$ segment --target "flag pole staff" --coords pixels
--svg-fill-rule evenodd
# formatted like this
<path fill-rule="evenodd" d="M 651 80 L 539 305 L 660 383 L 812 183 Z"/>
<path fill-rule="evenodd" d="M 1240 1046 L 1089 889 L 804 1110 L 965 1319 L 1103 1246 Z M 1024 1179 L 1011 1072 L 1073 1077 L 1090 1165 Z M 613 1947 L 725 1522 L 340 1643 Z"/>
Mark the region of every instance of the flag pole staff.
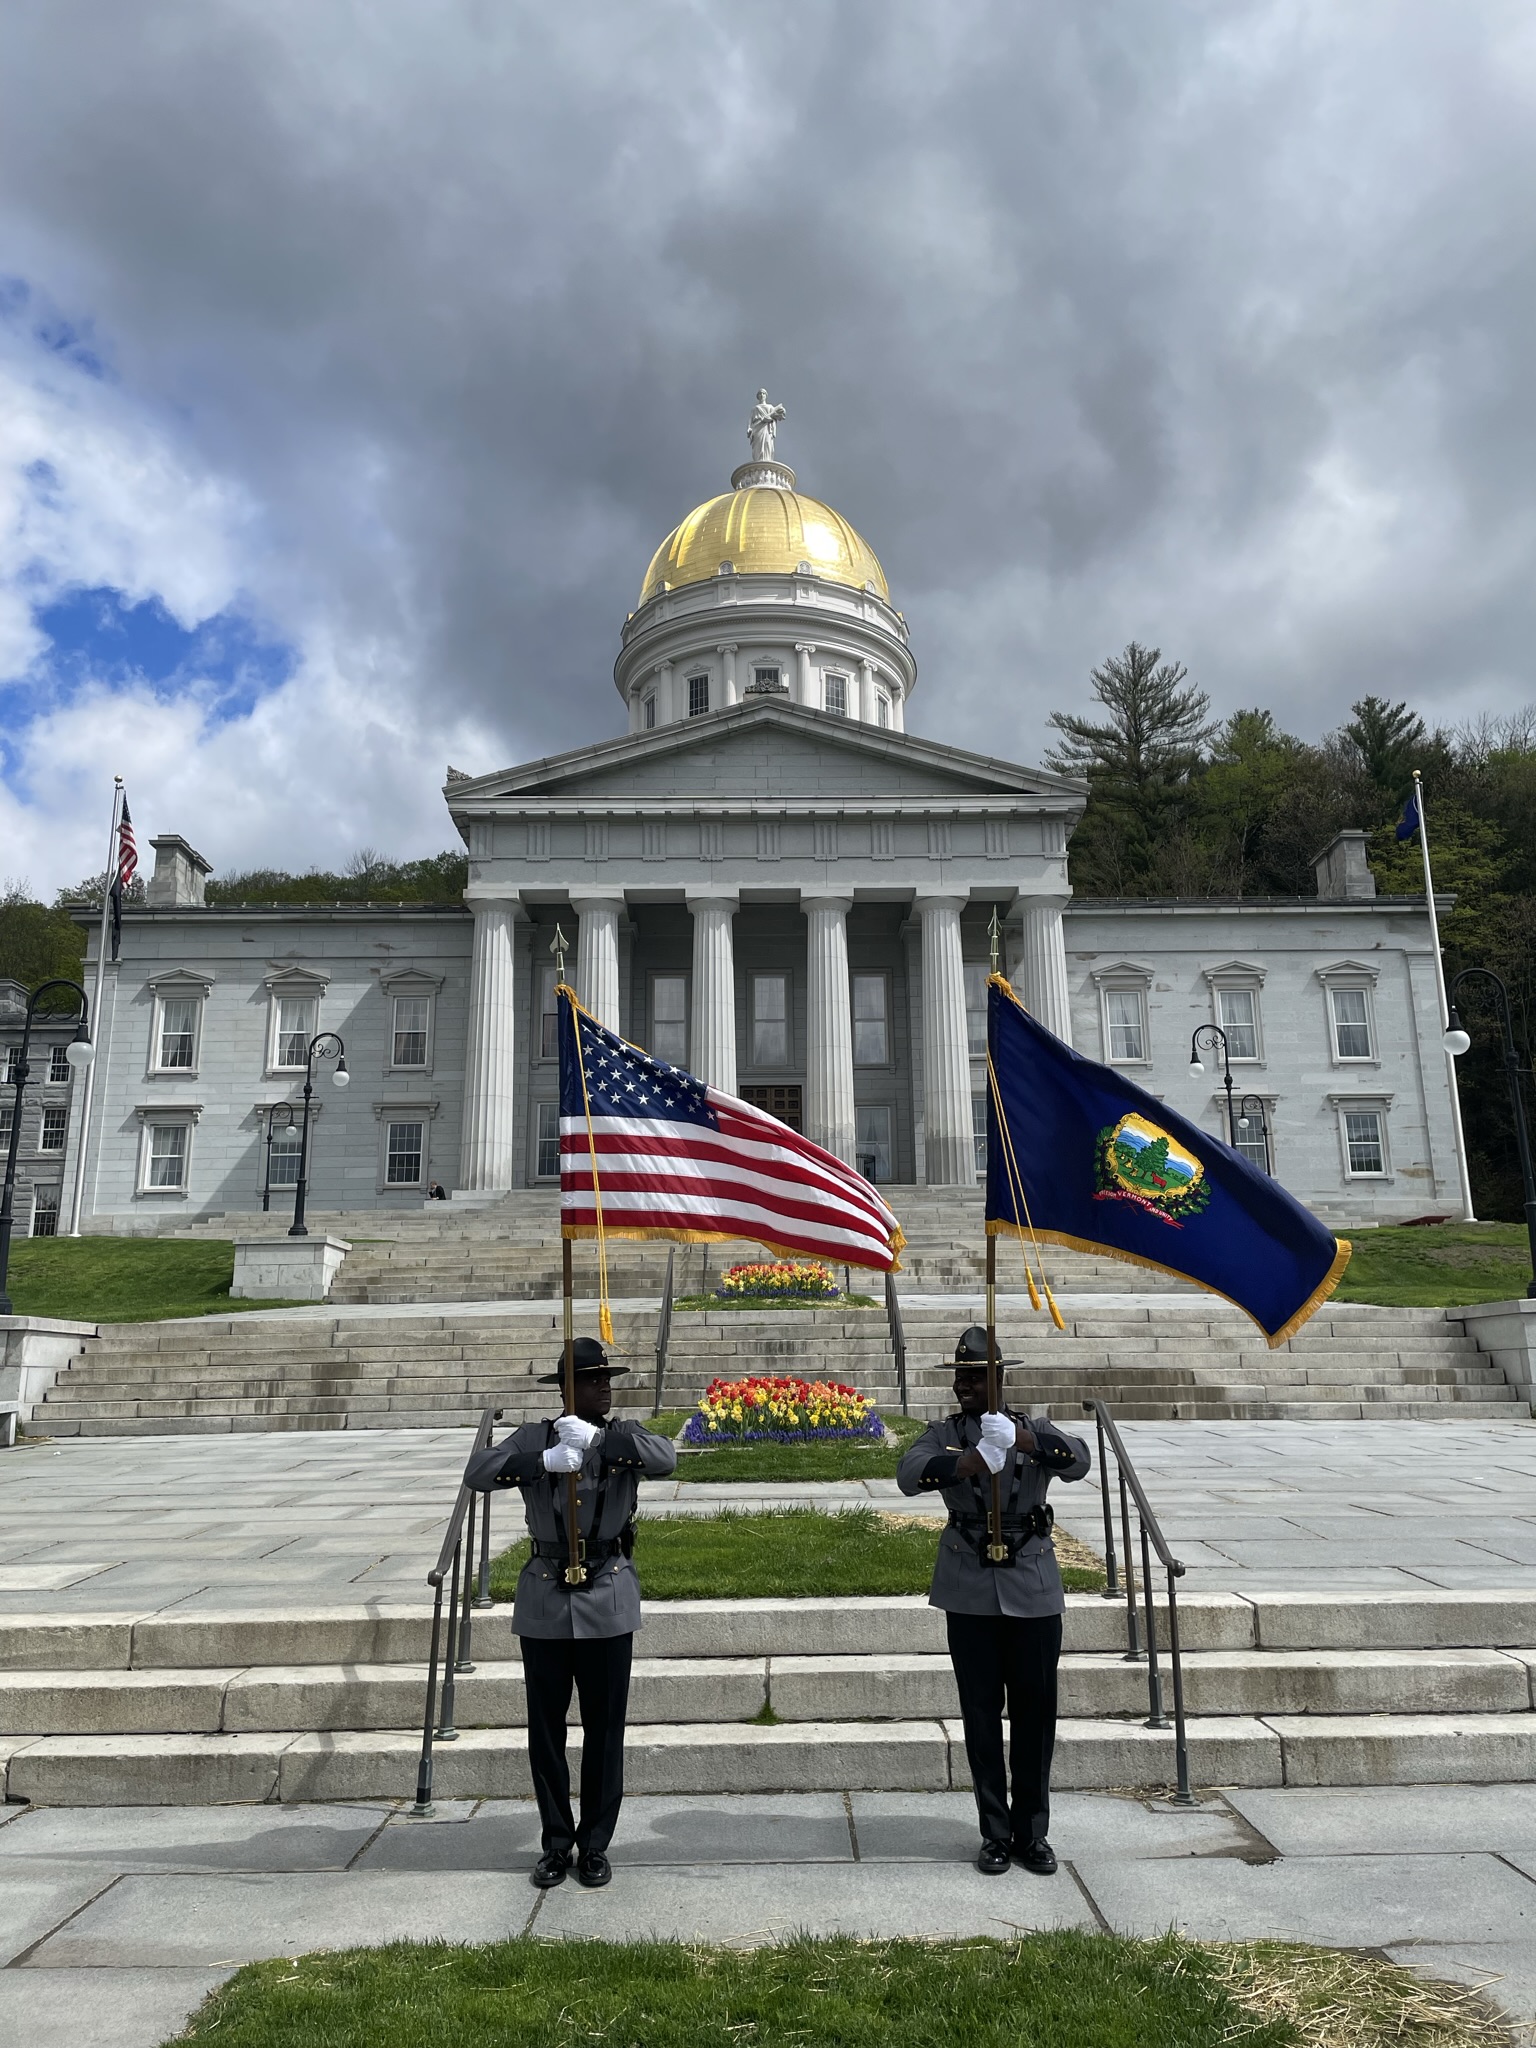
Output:
<path fill-rule="evenodd" d="M 562 1233 L 563 1353 L 563 1384 L 564 1414 L 575 1414 L 573 1261 L 571 1239 Z M 569 1587 L 585 1585 L 587 1572 L 583 1562 L 577 1472 L 566 1474 L 566 1520 L 568 1552 L 565 1580 Z M 566 939 L 558 922 L 550 948 L 556 959 L 557 984 L 564 985 Z"/>
<path fill-rule="evenodd" d="M 989 1232 L 986 1236 L 986 1334 L 987 1356 L 987 1409 L 990 1414 L 998 1411 L 1000 1394 L 999 1352 L 996 1334 L 996 1237 Z M 1002 1489 L 1000 1472 L 990 1473 L 989 1554 L 994 1565 L 1003 1564 L 1008 1556 L 1002 1530 Z M 999 920 L 995 905 L 990 926 L 991 972 L 995 975 L 999 970 Z"/>
<path fill-rule="evenodd" d="M 91 1012 L 99 1055 L 102 1049 L 102 1008 L 106 961 L 111 890 L 117 864 L 120 809 L 124 792 L 123 777 L 116 776 L 114 786 L 108 858 L 104 881 L 93 1004 Z M 81 1090 L 81 1107 L 68 1236 L 80 1237 L 87 1154 L 97 1064 L 94 1060 L 85 1070 Z"/>
<path fill-rule="evenodd" d="M 1450 1029 L 1450 1011 L 1432 878 L 1421 772 L 1415 769 L 1413 776 L 1425 889 L 1443 1034 Z M 1455 1056 L 1446 1050 L 1443 1055 L 1446 1064 L 1452 1117 L 1454 1143 L 1464 1222 L 1476 1222 L 1460 1104 Z"/>

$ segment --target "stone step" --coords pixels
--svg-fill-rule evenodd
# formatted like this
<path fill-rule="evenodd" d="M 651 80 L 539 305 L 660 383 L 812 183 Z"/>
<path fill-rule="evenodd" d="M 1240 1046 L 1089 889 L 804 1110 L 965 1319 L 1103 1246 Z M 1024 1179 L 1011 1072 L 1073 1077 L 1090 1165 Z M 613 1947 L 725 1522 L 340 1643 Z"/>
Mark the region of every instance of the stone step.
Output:
<path fill-rule="evenodd" d="M 0 1674 L 0 1736 L 389 1730 L 413 1725 L 425 1693 L 425 1664 L 350 1664 Z M 1196 1717 L 1289 1714 L 1511 1714 L 1530 1711 L 1535 1652 L 1441 1649 L 1419 1651 L 1191 1652 L 1183 1659 L 1186 1711 Z M 955 1718 L 960 1707 L 948 1655 L 934 1653 L 728 1658 L 635 1658 L 627 1717 L 631 1725 L 748 1722 L 768 1708 L 782 1721 L 837 1723 Z M 1144 1718 L 1149 1708 L 1146 1667 L 1113 1653 L 1064 1654 L 1060 1669 L 1061 1713 L 1083 1720 Z M 475 1669 L 458 1677 L 454 1718 L 460 1728 L 518 1727 L 527 1724 L 522 1664 L 504 1655 L 498 1662 L 479 1652 Z"/>

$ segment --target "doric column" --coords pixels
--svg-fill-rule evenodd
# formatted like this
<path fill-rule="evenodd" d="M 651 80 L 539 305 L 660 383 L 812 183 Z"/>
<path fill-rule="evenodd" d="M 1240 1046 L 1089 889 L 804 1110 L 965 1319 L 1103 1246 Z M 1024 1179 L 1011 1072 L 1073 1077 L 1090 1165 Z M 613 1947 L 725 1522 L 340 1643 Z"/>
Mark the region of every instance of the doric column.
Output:
<path fill-rule="evenodd" d="M 513 1186 L 515 1073 L 514 935 L 520 908 L 513 897 L 469 902 L 474 920 L 459 1187 L 463 1191 L 505 1190 Z"/>
<path fill-rule="evenodd" d="M 1025 896 L 1016 903 L 1017 933 L 1010 931 L 1010 978 L 1014 980 L 1022 1001 L 1033 1016 L 1050 1031 L 1069 1045 L 1072 1041 L 1070 1005 L 1064 937 L 1063 898 L 1033 898 Z"/>
<path fill-rule="evenodd" d="M 692 1017 L 690 1039 L 690 1069 L 697 1077 L 727 1093 L 736 1093 L 736 1022 L 733 920 L 738 898 L 729 894 L 689 895 L 687 900 L 693 919 Z"/>
<path fill-rule="evenodd" d="M 814 689 L 811 664 L 811 658 L 816 652 L 815 643 L 796 643 L 795 648 L 798 663 L 797 684 L 797 700 L 801 705 L 810 706 L 814 704 Z"/>
<path fill-rule="evenodd" d="M 573 896 L 571 900 L 579 919 L 576 977 L 576 991 L 581 1001 L 597 1020 L 611 1031 L 619 1032 L 619 985 L 618 924 L 623 905 L 622 894 Z"/>
<path fill-rule="evenodd" d="M 873 665 L 867 658 L 859 661 L 859 715 L 862 721 L 873 726 L 877 724 L 877 689 Z"/>
<path fill-rule="evenodd" d="M 673 667 L 671 662 L 664 662 L 657 665 L 655 671 L 655 689 L 657 704 L 656 723 L 658 727 L 672 721 L 677 716 L 673 700 Z"/>
<path fill-rule="evenodd" d="M 974 1185 L 976 1179 L 971 1107 L 970 1067 L 959 917 L 965 898 L 922 895 L 915 900 L 922 927 L 923 1028 L 926 1180 L 931 1185 Z"/>
<path fill-rule="evenodd" d="M 807 1076 L 805 1130 L 808 1137 L 850 1165 L 856 1164 L 852 1027 L 845 915 L 852 906 L 847 897 L 812 897 L 801 894 L 808 927 Z"/>
<path fill-rule="evenodd" d="M 724 643 L 716 647 L 722 661 L 722 702 L 725 707 L 738 702 L 736 672 L 736 656 L 738 649 L 737 643 Z"/>
<path fill-rule="evenodd" d="M 893 682 L 890 691 L 892 710 L 892 720 L 894 729 L 900 732 L 905 731 L 904 712 L 904 691 L 899 683 Z"/>

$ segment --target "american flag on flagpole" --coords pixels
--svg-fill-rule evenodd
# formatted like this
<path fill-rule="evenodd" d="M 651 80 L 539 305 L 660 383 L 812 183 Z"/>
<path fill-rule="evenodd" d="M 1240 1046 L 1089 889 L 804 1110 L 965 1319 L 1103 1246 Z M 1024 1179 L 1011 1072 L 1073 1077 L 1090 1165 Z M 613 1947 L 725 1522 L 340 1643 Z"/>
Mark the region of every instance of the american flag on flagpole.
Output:
<path fill-rule="evenodd" d="M 111 956 L 114 961 L 119 957 L 122 905 L 125 892 L 137 874 L 138 864 L 137 847 L 125 793 L 122 802 L 116 837 L 116 857 L 109 885 L 109 895 L 111 910 Z"/>
<path fill-rule="evenodd" d="M 566 1237 L 644 1237 L 694 1241 L 744 1239 L 788 1255 L 806 1255 L 878 1270 L 895 1270 L 904 1238 L 896 1218 L 871 1184 L 849 1166 L 763 1111 L 631 1046 L 581 1010 L 570 990 L 561 984 L 559 1014 L 561 1085 L 560 1119 L 562 1228 Z"/>

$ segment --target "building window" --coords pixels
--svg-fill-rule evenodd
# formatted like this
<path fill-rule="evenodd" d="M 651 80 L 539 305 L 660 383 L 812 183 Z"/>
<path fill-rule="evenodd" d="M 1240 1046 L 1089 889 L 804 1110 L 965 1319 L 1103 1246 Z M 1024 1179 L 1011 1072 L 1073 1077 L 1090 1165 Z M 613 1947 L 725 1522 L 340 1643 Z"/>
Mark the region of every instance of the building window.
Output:
<path fill-rule="evenodd" d="M 152 1190 L 181 1190 L 185 1188 L 189 1146 L 189 1125 L 184 1122 L 149 1125 L 148 1130 L 144 1186 Z"/>
<path fill-rule="evenodd" d="M 68 1120 L 68 1108 L 65 1104 L 50 1105 L 43 1108 L 38 1150 L 45 1153 L 61 1153 L 65 1148 Z"/>
<path fill-rule="evenodd" d="M 1367 989 L 1362 988 L 1331 988 L 1329 993 L 1332 1015 L 1335 1055 L 1336 1061 L 1369 1060 L 1373 1058 L 1372 1034 Z"/>
<path fill-rule="evenodd" d="M 13 1044 L 6 1047 L 4 1053 L 5 1066 L 4 1077 L 4 1085 L 13 1086 L 16 1080 L 21 1058 L 21 1050 L 19 1045 Z"/>
<path fill-rule="evenodd" d="M 1342 1112 L 1346 1158 L 1347 1177 L 1386 1177 L 1387 1171 L 1383 1115 L 1379 1110 L 1346 1110 Z"/>
<path fill-rule="evenodd" d="M 889 729 L 891 724 L 891 699 L 883 692 L 878 692 L 876 700 L 877 724 L 880 728 Z"/>
<path fill-rule="evenodd" d="M 424 1122 L 412 1120 L 389 1123 L 388 1127 L 385 1180 L 387 1186 L 416 1186 L 422 1181 Z"/>
<path fill-rule="evenodd" d="M 657 716 L 656 696 L 654 692 L 649 692 L 643 700 L 643 729 L 648 730 L 655 729 Z"/>
<path fill-rule="evenodd" d="M 199 999 L 190 997 L 165 997 L 158 1000 L 158 1025 L 156 1039 L 156 1061 L 158 1070 L 167 1071 L 173 1070 L 190 1071 L 194 1069 L 199 1009 Z"/>
<path fill-rule="evenodd" d="M 1256 1168 L 1269 1175 L 1273 1174 L 1271 1147 L 1271 1107 L 1265 1104 L 1261 1113 L 1252 1109 L 1238 1114 L 1233 1135 L 1235 1149 Z"/>
<path fill-rule="evenodd" d="M 57 1236 L 60 1208 L 60 1189 L 56 1186 L 39 1186 L 33 1190 L 33 1205 L 30 1235 L 35 1238 Z"/>
<path fill-rule="evenodd" d="M 856 1110 L 855 1144 L 857 1169 L 870 1182 L 890 1181 L 893 1176 L 892 1151 L 892 1110 L 889 1104 L 860 1105 Z"/>
<path fill-rule="evenodd" d="M 535 1178 L 548 1180 L 558 1178 L 561 1168 L 560 1150 L 559 1103 L 542 1102 L 537 1105 Z"/>
<path fill-rule="evenodd" d="M 963 966 L 968 1052 L 972 1056 L 984 1056 L 987 1050 L 987 983 L 990 967 L 986 961 L 965 961 Z"/>
<path fill-rule="evenodd" d="M 425 1068 L 427 1061 L 429 1010 L 430 998 L 423 996 L 397 996 L 393 1003 L 392 1063 L 395 1068 Z"/>
<path fill-rule="evenodd" d="M 316 1033 L 318 1002 L 314 996 L 281 995 L 276 998 L 273 1069 L 305 1068 L 309 1047 Z"/>
<path fill-rule="evenodd" d="M 837 674 L 828 674 L 825 678 L 825 708 L 830 713 L 846 717 L 848 713 L 848 678 Z"/>
<path fill-rule="evenodd" d="M 269 1153 L 269 1167 L 268 1186 L 273 1187 L 295 1187 L 298 1181 L 301 1149 L 301 1132 L 298 1124 L 278 1127 L 274 1133 Z"/>
<path fill-rule="evenodd" d="M 1144 1064 L 1148 1062 L 1145 996 L 1141 989 L 1105 989 L 1104 994 L 1104 1017 L 1107 1057 L 1110 1064 Z"/>
<path fill-rule="evenodd" d="M 540 966 L 539 1037 L 540 1058 L 557 1058 L 559 1047 L 559 1020 L 556 990 L 558 975 L 556 967 L 552 963 Z"/>
<path fill-rule="evenodd" d="M 887 981 L 884 974 L 854 974 L 853 979 L 853 1058 L 855 1066 L 882 1067 L 889 1065 L 889 1052 L 887 1022 Z"/>
<path fill-rule="evenodd" d="M 8 1147 L 9 1140 L 13 1124 L 15 1103 L 14 1099 L 0 1102 L 0 1147 Z"/>
<path fill-rule="evenodd" d="M 707 674 L 700 674 L 687 677 L 688 703 L 688 713 L 690 717 L 706 714 L 709 709 L 709 678 Z"/>
<path fill-rule="evenodd" d="M 971 1098 L 973 1138 L 975 1168 L 978 1178 L 984 1178 L 987 1170 L 987 1099 L 985 1093 L 974 1093 Z"/>
<path fill-rule="evenodd" d="M 783 688 L 779 668 L 775 666 L 756 666 L 754 670 L 754 680 L 749 689 L 755 693 L 777 693 Z"/>
<path fill-rule="evenodd" d="M 783 974 L 757 974 L 752 977 L 752 1064 L 759 1067 L 782 1067 L 789 1065 L 788 1014 L 788 977 Z"/>
<path fill-rule="evenodd" d="M 653 1058 L 686 1068 L 688 1054 L 687 1037 L 687 977 L 682 975 L 654 975 L 651 984 L 651 1032 L 649 1050 Z"/>
<path fill-rule="evenodd" d="M 68 1050 L 67 1045 L 61 1043 L 53 1046 L 50 1052 L 47 1080 L 52 1084 L 69 1083 L 71 1076 L 67 1055 Z"/>
<path fill-rule="evenodd" d="M 1258 1061 L 1261 1057 L 1259 1031 L 1258 991 L 1250 988 L 1217 988 L 1215 992 L 1216 1021 L 1225 1033 L 1228 1057 L 1232 1061 Z"/>

